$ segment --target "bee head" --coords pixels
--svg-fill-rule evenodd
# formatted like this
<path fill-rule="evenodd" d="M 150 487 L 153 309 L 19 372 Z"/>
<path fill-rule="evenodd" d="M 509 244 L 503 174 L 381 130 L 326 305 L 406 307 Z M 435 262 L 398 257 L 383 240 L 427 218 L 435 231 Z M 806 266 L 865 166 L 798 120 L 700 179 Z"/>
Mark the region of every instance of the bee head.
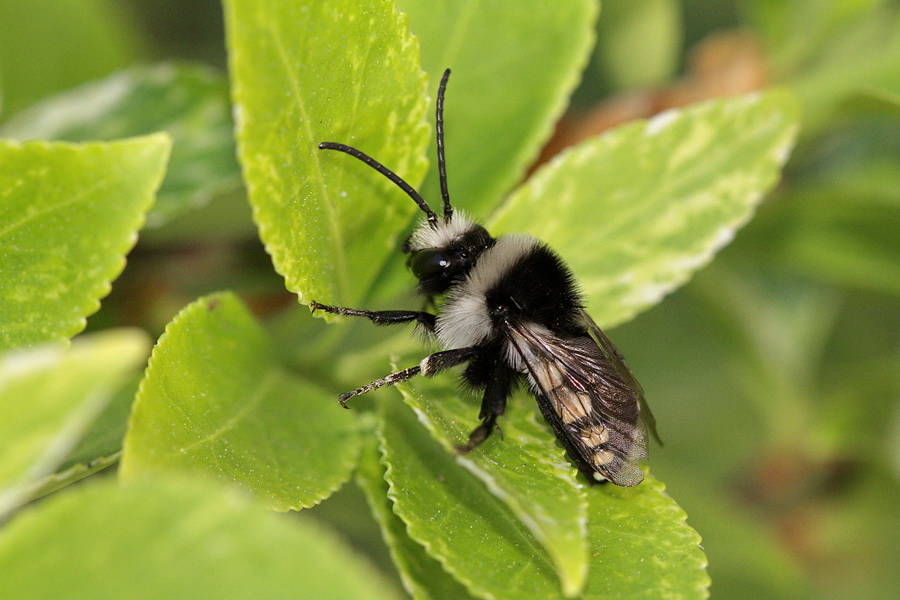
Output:
<path fill-rule="evenodd" d="M 389 179 L 406 193 L 426 215 L 426 219 L 405 242 L 402 250 L 409 255 L 407 264 L 418 279 L 420 291 L 428 295 L 436 295 L 447 291 L 452 284 L 464 278 L 482 252 L 496 242 L 484 228 L 454 211 L 450 202 L 447 182 L 444 143 L 443 107 L 445 92 L 450 73 L 448 68 L 444 73 L 439 86 L 436 104 L 436 129 L 439 178 L 443 205 L 442 219 L 437 215 L 417 191 L 399 176 L 376 160 L 357 149 L 340 143 L 326 142 L 319 144 L 320 149 L 338 150 L 359 159 Z"/>
<path fill-rule="evenodd" d="M 407 265 L 418 280 L 420 291 L 427 295 L 436 295 L 446 292 L 450 286 L 464 278 L 481 254 L 495 243 L 485 228 L 471 221 L 463 214 L 456 212 L 449 219 L 445 219 L 433 226 L 427 221 L 423 223 L 413 233 L 403 246 L 403 251 L 408 254 Z"/>

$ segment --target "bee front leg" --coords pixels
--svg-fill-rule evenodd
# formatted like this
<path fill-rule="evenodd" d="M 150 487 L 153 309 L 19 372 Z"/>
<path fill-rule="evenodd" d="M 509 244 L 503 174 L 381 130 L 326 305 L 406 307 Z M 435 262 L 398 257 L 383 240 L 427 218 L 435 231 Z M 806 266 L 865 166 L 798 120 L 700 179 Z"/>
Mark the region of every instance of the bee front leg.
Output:
<path fill-rule="evenodd" d="M 430 333 L 434 333 L 436 322 L 436 315 L 423 311 L 397 310 L 373 311 L 362 309 L 356 309 L 322 304 L 312 300 L 309 305 L 313 311 L 320 310 L 333 314 L 367 318 L 375 324 L 383 326 L 406 323 L 414 321 Z"/>

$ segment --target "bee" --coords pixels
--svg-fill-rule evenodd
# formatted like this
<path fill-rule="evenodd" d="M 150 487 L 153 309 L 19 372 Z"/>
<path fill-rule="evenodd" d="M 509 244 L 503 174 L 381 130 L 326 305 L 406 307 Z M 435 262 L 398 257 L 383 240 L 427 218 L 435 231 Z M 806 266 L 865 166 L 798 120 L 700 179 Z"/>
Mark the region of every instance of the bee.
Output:
<path fill-rule="evenodd" d="M 401 247 L 413 275 L 418 279 L 418 292 L 439 308 L 435 312 L 402 310 L 374 311 L 311 303 L 311 310 L 368 319 L 378 326 L 413 322 L 447 349 L 426 356 L 418 365 L 391 374 L 340 396 L 340 404 L 346 408 L 349 398 L 420 375 L 427 377 L 465 363 L 462 379 L 471 388 L 481 393 L 480 424 L 457 449 L 460 453 L 470 452 L 491 436 L 516 386 L 524 379 L 536 399 L 541 412 L 576 466 L 593 483 L 608 481 L 621 486 L 635 486 L 644 479 L 637 460 L 647 457 L 647 431 L 655 432 L 655 422 L 644 401 L 643 390 L 611 341 L 587 314 L 573 274 L 556 252 L 533 236 L 513 233 L 492 238 L 486 229 L 452 207 L 447 185 L 443 117 L 444 97 L 450 73 L 448 68 L 441 79 L 436 100 L 436 128 L 438 167 L 443 210 L 439 218 L 422 196 L 398 175 L 362 151 L 342 143 L 324 142 L 317 147 L 349 154 L 381 173 L 405 192 L 426 216 Z"/>

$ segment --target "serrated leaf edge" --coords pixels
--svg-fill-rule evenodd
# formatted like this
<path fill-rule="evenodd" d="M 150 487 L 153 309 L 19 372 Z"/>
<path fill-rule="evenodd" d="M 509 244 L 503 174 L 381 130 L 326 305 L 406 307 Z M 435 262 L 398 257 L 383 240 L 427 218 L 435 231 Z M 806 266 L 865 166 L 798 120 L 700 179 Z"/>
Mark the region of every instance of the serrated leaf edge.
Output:
<path fill-rule="evenodd" d="M 688 282 L 699 269 L 709 263 L 722 248 L 730 243 L 738 231 L 751 220 L 764 197 L 779 181 L 781 168 L 789 158 L 799 130 L 797 102 L 789 92 L 777 89 L 761 93 L 753 92 L 742 96 L 714 99 L 681 108 L 669 109 L 650 118 L 632 121 L 564 149 L 539 168 L 532 176 L 514 189 L 486 221 L 488 228 L 494 231 L 496 218 L 506 211 L 509 201 L 518 194 L 547 187 L 545 183 L 570 161 L 574 164 L 584 163 L 598 149 L 610 143 L 611 138 L 629 134 L 633 130 L 652 136 L 664 130 L 678 118 L 708 111 L 718 108 L 727 112 L 770 100 L 773 114 L 780 109 L 783 120 L 791 123 L 779 137 L 781 141 L 768 157 L 776 167 L 771 175 L 744 202 L 745 212 L 721 226 L 705 239 L 702 250 L 691 256 L 679 257 L 675 276 L 664 282 L 647 282 L 643 287 L 644 304 L 639 306 L 622 305 L 621 313 L 616 320 L 600 323 L 603 328 L 610 328 L 629 321 L 635 316 L 660 302 L 664 297 Z M 531 195 L 540 195 L 541 191 L 533 191 Z"/>
<path fill-rule="evenodd" d="M 397 385 L 405 402 L 414 412 L 418 420 L 425 428 L 433 439 L 450 454 L 455 461 L 483 483 L 491 494 L 506 505 L 544 548 L 554 565 L 565 595 L 570 597 L 578 593 L 585 585 L 589 570 L 589 560 L 586 560 L 580 572 L 568 573 L 573 577 L 572 582 L 564 578 L 561 569 L 563 562 L 558 560 L 548 543 L 548 539 L 539 523 L 526 511 L 516 497 L 502 488 L 490 473 L 465 456 L 457 453 L 450 442 L 439 435 L 437 426 L 426 413 L 408 399 L 414 393 L 407 385 Z M 577 520 L 580 538 L 585 540 L 585 558 L 589 559 L 588 528 L 588 502 L 584 487 L 575 477 L 576 470 L 571 466 L 571 482 L 581 494 L 582 501 L 580 505 L 582 512 Z M 570 464 L 565 458 L 563 447 L 556 445 L 560 462 Z M 530 413 L 529 418 L 535 418 Z"/>
<path fill-rule="evenodd" d="M 144 226 L 148 212 L 155 202 L 156 195 L 164 178 L 172 146 L 171 136 L 166 131 L 108 142 L 88 142 L 84 143 L 54 142 L 43 140 L 32 140 L 21 142 L 9 139 L 0 140 L 1 143 L 24 148 L 35 147 L 51 150 L 55 148 L 67 148 L 72 150 L 87 151 L 97 148 L 108 148 L 112 146 L 136 144 L 142 141 L 147 141 L 146 153 L 151 151 L 149 142 L 152 140 L 165 146 L 160 167 L 151 179 L 142 205 L 128 228 L 132 234 L 125 238 L 121 245 L 110 250 L 115 259 L 102 273 L 102 280 L 86 289 L 84 303 L 77 303 L 75 312 L 82 316 L 67 317 L 63 321 L 69 324 L 61 328 L 57 335 L 69 339 L 83 331 L 87 324 L 87 318 L 97 312 L 100 308 L 102 299 L 110 293 L 113 281 L 121 274 L 127 263 L 127 255 L 137 242 L 139 230 Z"/>

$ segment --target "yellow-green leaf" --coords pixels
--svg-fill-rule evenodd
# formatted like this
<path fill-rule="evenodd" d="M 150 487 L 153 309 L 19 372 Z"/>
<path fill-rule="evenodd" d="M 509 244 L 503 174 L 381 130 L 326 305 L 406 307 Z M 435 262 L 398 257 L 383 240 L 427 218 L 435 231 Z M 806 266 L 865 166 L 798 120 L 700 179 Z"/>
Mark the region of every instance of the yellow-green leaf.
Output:
<path fill-rule="evenodd" d="M 271 513 L 242 495 L 202 480 L 171 477 L 164 479 L 147 478 L 124 485 L 112 480 L 88 484 L 50 499 L 16 518 L 0 534 L 0 598 L 35 598 L 111 600 L 129 599 L 206 600 L 237 599 L 346 600 L 398 600 L 398 591 L 334 535 L 310 520 Z"/>
<path fill-rule="evenodd" d="M 658 302 L 662 296 L 684 283 L 694 271 L 706 264 L 750 217 L 763 196 L 778 180 L 781 167 L 788 156 L 797 130 L 797 106 L 792 97 L 782 92 L 718 100 L 686 109 L 668 111 L 651 120 L 630 123 L 567 151 L 536 172 L 489 221 L 494 233 L 517 231 L 531 233 L 551 245 L 570 264 L 584 291 L 594 319 L 604 327 L 620 323 Z"/>
<path fill-rule="evenodd" d="M 45 341 L 66 339 L 84 329 L 85 318 L 99 309 L 99 300 L 109 292 L 111 282 L 125 266 L 125 255 L 137 241 L 137 235 L 162 179 L 171 144 L 167 134 L 157 134 L 118 142 L 84 144 L 0 141 L 0 350 L 26 346 Z"/>
<path fill-rule="evenodd" d="M 170 324 L 154 350 L 134 407 L 124 445 L 120 474 L 129 480 L 141 473 L 186 470 L 238 485 L 254 493 L 275 509 L 282 510 L 310 507 L 325 498 L 349 478 L 359 450 L 356 415 L 341 409 L 331 393 L 282 369 L 264 332 L 236 297 L 230 294 L 217 294 L 198 300 L 183 310 Z"/>
<path fill-rule="evenodd" d="M 225 3 L 233 98 L 237 119 L 239 156 L 260 236 L 289 290 L 297 292 L 303 302 L 357 304 L 383 266 L 386 257 L 394 253 L 403 228 L 417 208 L 407 196 L 374 170 L 341 153 L 317 149 L 321 141 L 348 143 L 375 157 L 415 186 L 425 173 L 424 151 L 428 141 L 426 77 L 419 67 L 418 43 L 407 31 L 406 19 L 390 3 L 379 0 L 291 1 L 230 0 Z"/>
<path fill-rule="evenodd" d="M 57 468 L 81 439 L 83 434 L 108 404 L 119 386 L 144 360 L 150 345 L 146 335 L 137 330 L 115 330 L 79 338 L 67 350 L 60 343 L 7 353 L 0 357 L 0 482 L 0 517 L 29 499 L 39 484 Z"/>

